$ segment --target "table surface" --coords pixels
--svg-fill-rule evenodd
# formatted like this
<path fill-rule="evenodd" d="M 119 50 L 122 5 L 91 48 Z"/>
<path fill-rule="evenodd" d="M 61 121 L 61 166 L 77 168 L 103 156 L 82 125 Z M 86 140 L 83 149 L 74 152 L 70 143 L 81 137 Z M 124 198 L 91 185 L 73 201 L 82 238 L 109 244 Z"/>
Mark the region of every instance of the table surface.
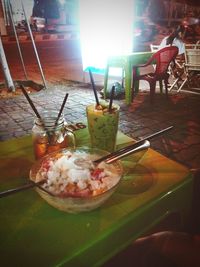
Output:
<path fill-rule="evenodd" d="M 2 266 L 98 266 L 128 245 L 131 241 L 143 234 L 171 209 L 182 207 L 182 198 L 189 198 L 192 189 L 192 176 L 187 168 L 165 157 L 149 148 L 139 161 L 142 154 L 128 156 L 122 160 L 125 175 L 118 189 L 103 206 L 93 211 L 79 214 L 70 214 L 57 210 L 49 205 L 32 189 L 25 191 L 0 199 L 0 240 L 1 262 Z M 0 143 L 0 187 L 1 191 L 26 183 L 30 168 L 34 161 L 30 135 L 19 139 L 14 139 Z M 87 128 L 76 132 L 77 144 L 81 146 L 89 143 Z M 128 137 L 118 132 L 118 144 L 121 146 L 133 141 Z"/>

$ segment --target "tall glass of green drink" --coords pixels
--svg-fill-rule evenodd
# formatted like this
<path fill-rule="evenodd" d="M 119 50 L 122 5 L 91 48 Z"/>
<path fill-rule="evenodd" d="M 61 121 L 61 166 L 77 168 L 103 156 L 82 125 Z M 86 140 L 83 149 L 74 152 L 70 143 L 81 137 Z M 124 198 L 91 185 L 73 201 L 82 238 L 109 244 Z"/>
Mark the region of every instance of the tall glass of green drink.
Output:
<path fill-rule="evenodd" d="M 115 151 L 116 144 L 116 140 L 118 128 L 119 118 L 119 112 L 120 108 L 119 105 L 113 104 L 111 110 L 109 110 L 109 103 L 105 101 L 101 101 L 100 105 L 92 104 L 86 107 L 88 126 L 91 142 L 92 147 L 94 147 L 111 152 Z"/>

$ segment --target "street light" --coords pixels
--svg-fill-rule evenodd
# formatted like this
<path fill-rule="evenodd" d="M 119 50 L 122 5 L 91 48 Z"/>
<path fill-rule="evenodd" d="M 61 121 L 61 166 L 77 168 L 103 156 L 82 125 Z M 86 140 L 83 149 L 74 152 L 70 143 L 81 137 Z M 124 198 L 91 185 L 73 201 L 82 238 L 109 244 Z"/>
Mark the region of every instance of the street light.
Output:
<path fill-rule="evenodd" d="M 102 1 L 96 0 L 79 0 L 80 24 L 80 34 L 82 55 L 83 69 L 87 69 L 89 67 L 93 67 L 99 69 L 103 69 L 105 68 L 108 56 L 125 55 L 123 54 L 131 53 L 132 49 L 132 41 L 133 7 L 133 0 L 117 0 L 119 1 L 111 0 Z"/>

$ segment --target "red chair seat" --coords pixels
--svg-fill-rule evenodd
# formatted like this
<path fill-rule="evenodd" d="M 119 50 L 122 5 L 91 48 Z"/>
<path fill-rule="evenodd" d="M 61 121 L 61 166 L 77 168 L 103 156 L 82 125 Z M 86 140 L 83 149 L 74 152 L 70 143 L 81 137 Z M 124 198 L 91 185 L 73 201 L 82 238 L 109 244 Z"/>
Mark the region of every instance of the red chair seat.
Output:
<path fill-rule="evenodd" d="M 175 60 L 175 59 L 178 54 L 178 48 L 175 46 L 170 46 L 159 50 L 154 54 L 152 56 L 147 62 L 146 64 L 140 65 L 134 65 L 133 67 L 132 82 L 132 87 L 134 91 L 134 83 L 136 81 L 143 80 L 147 80 L 145 81 L 149 82 L 150 88 L 150 99 L 152 103 L 155 94 L 156 82 L 159 81 L 161 85 L 162 81 L 164 81 L 166 91 L 166 95 L 168 95 L 168 82 L 169 76 L 168 69 L 171 62 Z M 144 74 L 142 75 L 138 74 L 138 68 L 142 68 L 152 64 L 152 61 L 155 66 L 154 71 L 155 72 Z"/>

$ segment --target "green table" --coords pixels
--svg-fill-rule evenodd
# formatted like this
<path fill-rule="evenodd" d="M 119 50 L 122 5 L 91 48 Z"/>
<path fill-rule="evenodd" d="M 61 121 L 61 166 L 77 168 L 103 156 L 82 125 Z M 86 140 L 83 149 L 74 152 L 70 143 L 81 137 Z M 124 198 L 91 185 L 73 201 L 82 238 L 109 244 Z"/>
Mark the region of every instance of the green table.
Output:
<path fill-rule="evenodd" d="M 0 198 L 0 238 L 1 266 L 20 266 L 33 267 L 68 266 L 99 266 L 127 246 L 135 239 L 142 235 L 166 216 L 170 211 L 177 211 L 184 214 L 190 206 L 192 191 L 193 178 L 188 169 L 154 151 L 150 148 L 136 164 L 140 156 L 136 155 L 124 158 L 123 163 L 125 175 L 121 184 L 118 189 L 108 201 L 100 208 L 91 212 L 74 215 L 59 211 L 50 206 L 32 189 L 4 198 Z M 34 161 L 30 135 L 22 138 L 15 139 L 0 143 L 0 191 L 23 184 L 27 179 L 30 167 Z M 78 145 L 84 145 L 89 142 L 87 129 L 76 131 Z M 125 145 L 133 140 L 122 134 L 118 133 L 118 144 Z"/>
<path fill-rule="evenodd" d="M 124 71 L 125 79 L 125 100 L 127 104 L 131 104 L 133 96 L 132 88 L 131 87 L 132 73 L 132 69 L 133 65 L 143 64 L 146 63 L 148 59 L 152 56 L 153 52 L 135 52 L 130 54 L 119 56 L 113 56 L 108 58 L 107 65 L 105 70 L 104 83 L 104 96 L 106 96 L 108 82 L 109 70 L 110 67 L 115 67 L 122 68 L 122 74 Z M 135 86 L 135 91 L 138 92 L 139 88 L 139 81 Z"/>

